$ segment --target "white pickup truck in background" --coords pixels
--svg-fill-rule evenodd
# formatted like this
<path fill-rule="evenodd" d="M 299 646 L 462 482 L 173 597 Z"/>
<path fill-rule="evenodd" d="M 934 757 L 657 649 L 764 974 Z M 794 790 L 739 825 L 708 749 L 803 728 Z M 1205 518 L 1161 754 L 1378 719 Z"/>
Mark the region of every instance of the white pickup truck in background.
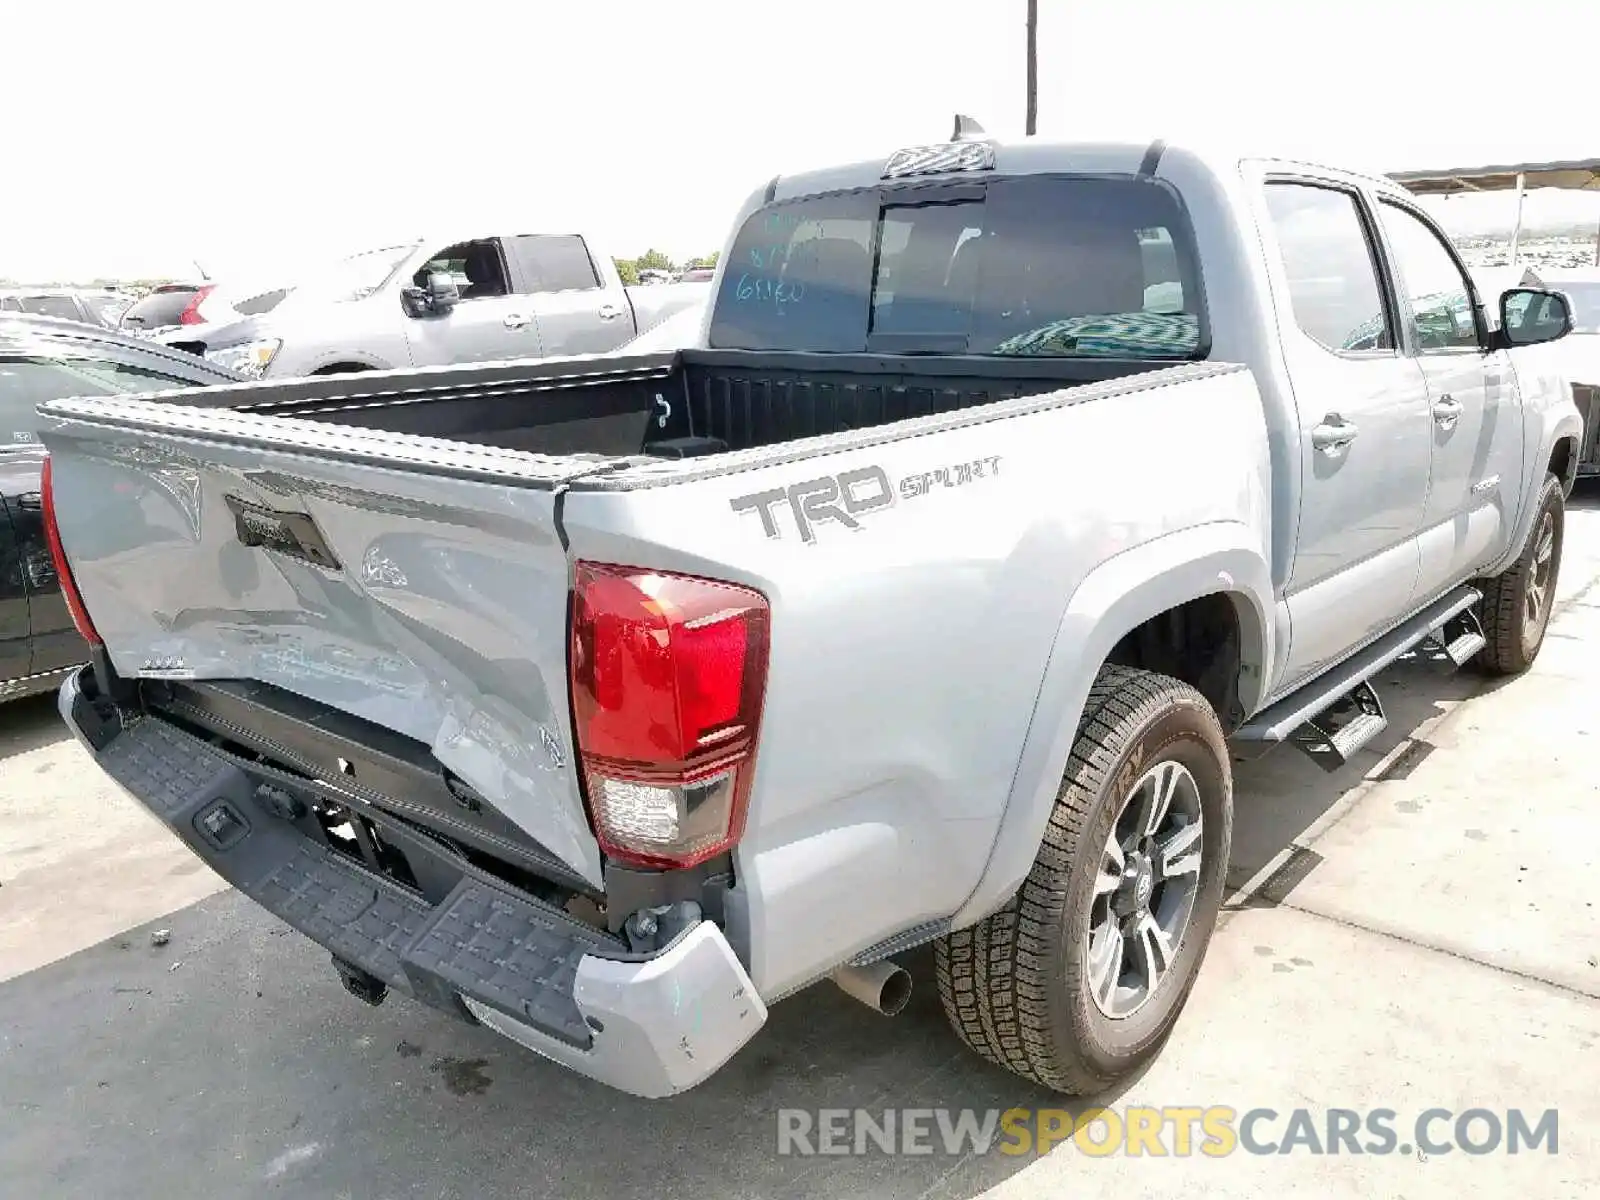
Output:
<path fill-rule="evenodd" d="M 196 353 L 257 379 L 495 360 L 605 354 L 616 350 L 680 310 L 705 305 L 709 282 L 625 287 L 608 253 L 595 253 L 596 240 L 583 234 L 565 232 L 461 237 L 454 233 L 356 253 L 298 282 L 271 312 L 229 322 L 175 328 L 155 340 Z"/>

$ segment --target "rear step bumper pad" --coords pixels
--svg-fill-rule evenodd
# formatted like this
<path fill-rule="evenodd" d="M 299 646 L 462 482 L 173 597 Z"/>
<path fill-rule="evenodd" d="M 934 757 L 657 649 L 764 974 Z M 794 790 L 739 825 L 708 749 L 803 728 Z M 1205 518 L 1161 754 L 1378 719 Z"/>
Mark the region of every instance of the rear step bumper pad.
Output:
<path fill-rule="evenodd" d="M 68 726 L 107 773 L 229 883 L 331 953 L 396 989 L 463 1017 L 468 1012 L 489 1029 L 599 1082 L 642 1097 L 665 1097 L 691 1088 L 720 1068 L 766 1021 L 767 1009 L 717 925 L 701 921 L 651 957 L 630 956 L 618 943 L 554 907 L 468 875 L 436 906 L 308 837 L 258 804 L 250 775 L 199 739 L 157 718 L 134 719 L 108 731 L 93 712 L 82 683 L 86 668 L 69 677 L 59 693 L 59 709 Z M 221 809 L 228 819 L 207 821 Z"/>

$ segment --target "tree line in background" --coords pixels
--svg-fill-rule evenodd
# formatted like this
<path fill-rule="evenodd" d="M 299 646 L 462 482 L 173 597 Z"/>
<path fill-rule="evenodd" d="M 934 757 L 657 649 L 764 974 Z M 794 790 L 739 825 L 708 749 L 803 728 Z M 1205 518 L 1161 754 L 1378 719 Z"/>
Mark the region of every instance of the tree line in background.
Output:
<path fill-rule="evenodd" d="M 42 288 L 67 288 L 106 289 L 147 292 L 172 280 L 166 279 L 143 279 L 121 280 L 97 277 L 87 282 L 60 281 L 48 282 L 15 280 L 8 277 L 0 276 L 0 290 L 37 287 Z"/>
<path fill-rule="evenodd" d="M 649 270 L 671 272 L 694 269 L 706 269 L 715 267 L 721 251 L 689 259 L 681 264 L 676 264 L 664 253 L 653 248 L 632 259 L 612 259 L 625 285 L 637 285 L 640 280 L 640 272 Z"/>

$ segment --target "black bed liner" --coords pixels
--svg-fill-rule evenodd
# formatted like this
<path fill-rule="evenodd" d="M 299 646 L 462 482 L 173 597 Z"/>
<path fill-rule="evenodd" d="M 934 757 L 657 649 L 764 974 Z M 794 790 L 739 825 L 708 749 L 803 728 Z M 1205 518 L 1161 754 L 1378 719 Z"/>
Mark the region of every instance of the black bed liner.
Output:
<path fill-rule="evenodd" d="M 402 371 L 290 380 L 265 387 L 219 388 L 196 394 L 195 403 L 550 454 L 628 457 L 644 454 L 690 455 L 767 446 L 1117 379 L 1177 364 L 1150 360 L 857 355 L 688 350 L 673 354 L 598 359 L 486 364 L 440 371 Z"/>

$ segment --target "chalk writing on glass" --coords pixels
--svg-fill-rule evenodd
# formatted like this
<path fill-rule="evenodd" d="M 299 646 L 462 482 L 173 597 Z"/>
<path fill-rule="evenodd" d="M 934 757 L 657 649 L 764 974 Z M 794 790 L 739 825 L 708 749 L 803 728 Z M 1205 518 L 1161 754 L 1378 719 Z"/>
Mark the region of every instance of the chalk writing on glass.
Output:
<path fill-rule="evenodd" d="M 773 303 L 781 312 L 787 304 L 798 303 L 804 299 L 805 287 L 803 282 L 778 280 L 762 275 L 756 275 L 746 272 L 741 274 L 735 289 L 735 298 L 739 302 Z"/>
<path fill-rule="evenodd" d="M 779 212 L 764 213 L 762 226 L 763 230 L 769 233 L 790 233 L 800 225 L 804 219 L 803 214 L 796 212 Z"/>
<path fill-rule="evenodd" d="M 747 247 L 734 293 L 737 303 L 772 304 L 780 315 L 789 305 L 801 302 L 805 295 L 805 285 L 802 281 L 784 278 L 786 266 L 791 262 L 791 238 L 802 219 L 799 214 L 769 213 L 763 217 L 762 232 L 773 240 Z"/>

